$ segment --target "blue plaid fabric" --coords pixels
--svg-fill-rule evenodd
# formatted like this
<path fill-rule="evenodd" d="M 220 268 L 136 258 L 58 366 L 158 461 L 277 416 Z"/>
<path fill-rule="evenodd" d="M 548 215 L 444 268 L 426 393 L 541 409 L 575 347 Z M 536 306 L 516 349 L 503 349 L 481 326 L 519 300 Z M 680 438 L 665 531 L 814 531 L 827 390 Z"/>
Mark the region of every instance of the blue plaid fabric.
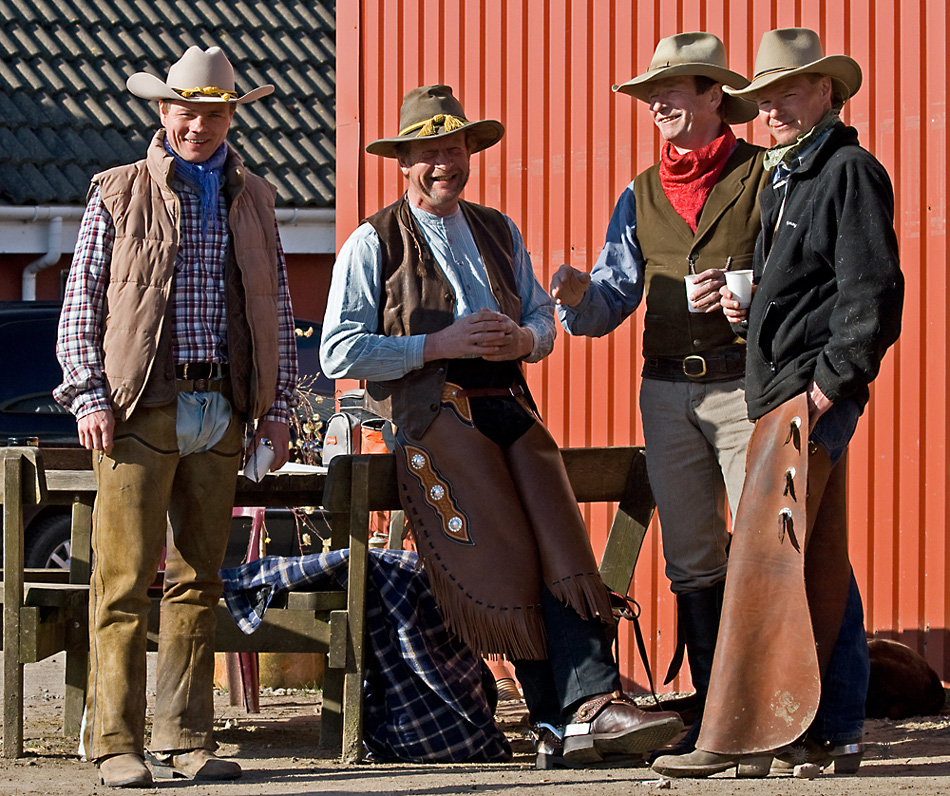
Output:
<path fill-rule="evenodd" d="M 459 639 L 448 631 L 431 592 L 426 572 L 418 567 L 416 553 L 391 550 L 371 550 L 368 570 L 366 667 L 364 689 L 364 741 L 369 752 L 378 759 L 417 762 L 504 762 L 511 758 L 509 743 L 495 723 L 483 683 L 484 663 Z M 244 633 L 252 633 L 260 624 L 274 594 L 287 589 L 308 590 L 346 585 L 348 549 L 296 558 L 268 557 L 221 572 L 225 599 L 232 615 Z"/>

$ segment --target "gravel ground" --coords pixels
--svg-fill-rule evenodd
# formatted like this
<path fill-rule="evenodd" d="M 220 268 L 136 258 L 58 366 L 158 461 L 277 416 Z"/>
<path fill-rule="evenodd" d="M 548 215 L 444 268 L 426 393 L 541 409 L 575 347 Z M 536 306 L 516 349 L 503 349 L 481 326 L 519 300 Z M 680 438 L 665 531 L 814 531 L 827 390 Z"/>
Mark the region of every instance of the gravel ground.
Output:
<path fill-rule="evenodd" d="M 317 690 L 263 691 L 260 714 L 249 715 L 240 707 L 231 707 L 226 693 L 217 694 L 216 736 L 221 747 L 218 753 L 238 760 L 244 768 L 244 777 L 234 782 L 209 785 L 165 781 L 139 793 L 235 796 L 302 794 L 417 794 L 424 796 L 466 793 L 543 796 L 555 789 L 562 794 L 598 796 L 663 793 L 696 795 L 817 796 L 893 796 L 905 792 L 927 796 L 950 793 L 950 715 L 901 721 L 869 720 L 866 729 L 867 755 L 857 776 L 835 776 L 829 772 L 811 780 L 775 775 L 761 780 L 739 780 L 724 774 L 705 780 L 662 780 L 645 766 L 580 770 L 536 771 L 525 728 L 523 702 L 502 701 L 497 718 L 512 742 L 515 756 L 511 763 L 490 765 L 344 764 L 318 751 L 320 694 Z M 117 792 L 98 785 L 95 766 L 80 761 L 75 754 L 76 740 L 60 735 L 63 703 L 63 654 L 26 667 L 25 739 L 26 756 L 16 760 L 0 759 L 0 796 L 39 796 L 43 794 L 97 794 Z"/>

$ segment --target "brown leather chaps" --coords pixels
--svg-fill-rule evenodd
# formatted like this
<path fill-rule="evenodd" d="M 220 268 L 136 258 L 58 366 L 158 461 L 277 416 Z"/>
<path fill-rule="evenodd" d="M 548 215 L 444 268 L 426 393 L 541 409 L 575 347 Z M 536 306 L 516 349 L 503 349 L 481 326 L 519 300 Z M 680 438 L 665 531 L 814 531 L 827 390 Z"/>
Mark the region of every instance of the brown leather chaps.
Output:
<path fill-rule="evenodd" d="M 820 681 L 840 629 L 850 582 L 846 519 L 846 456 L 833 467 L 824 449 L 808 450 L 808 399 L 802 393 L 758 420 L 749 448 L 746 479 L 737 514 L 728 565 L 721 622 L 698 749 L 732 756 L 770 751 L 793 742 L 811 725 L 820 699 Z"/>

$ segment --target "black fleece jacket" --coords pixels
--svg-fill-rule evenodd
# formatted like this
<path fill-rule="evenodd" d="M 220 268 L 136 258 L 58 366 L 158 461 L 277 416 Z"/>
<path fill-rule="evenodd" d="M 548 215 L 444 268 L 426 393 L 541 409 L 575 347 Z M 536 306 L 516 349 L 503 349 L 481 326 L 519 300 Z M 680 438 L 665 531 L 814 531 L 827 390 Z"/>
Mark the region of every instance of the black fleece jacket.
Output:
<path fill-rule="evenodd" d="M 755 419 L 808 388 L 812 379 L 833 403 L 850 396 L 863 408 L 869 398 L 868 384 L 876 377 L 885 351 L 899 336 L 904 287 L 894 227 L 894 198 L 890 180 L 882 165 L 858 144 L 857 131 L 839 122 L 829 135 L 783 183 L 765 188 L 759 196 L 762 226 L 756 245 L 754 268 L 757 291 L 749 311 L 746 392 L 750 418 Z"/>

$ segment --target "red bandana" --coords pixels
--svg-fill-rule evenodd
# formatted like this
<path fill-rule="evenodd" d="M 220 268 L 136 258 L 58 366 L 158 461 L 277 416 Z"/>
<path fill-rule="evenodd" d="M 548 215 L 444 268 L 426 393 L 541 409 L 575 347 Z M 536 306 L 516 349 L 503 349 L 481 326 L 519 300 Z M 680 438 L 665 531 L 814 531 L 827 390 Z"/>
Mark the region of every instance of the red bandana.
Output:
<path fill-rule="evenodd" d="M 699 149 L 681 154 L 668 142 L 663 146 L 659 169 L 661 185 L 672 206 L 695 233 L 701 211 L 722 170 L 733 151 L 737 140 L 729 126 L 724 125 L 724 132 L 709 144 Z"/>

